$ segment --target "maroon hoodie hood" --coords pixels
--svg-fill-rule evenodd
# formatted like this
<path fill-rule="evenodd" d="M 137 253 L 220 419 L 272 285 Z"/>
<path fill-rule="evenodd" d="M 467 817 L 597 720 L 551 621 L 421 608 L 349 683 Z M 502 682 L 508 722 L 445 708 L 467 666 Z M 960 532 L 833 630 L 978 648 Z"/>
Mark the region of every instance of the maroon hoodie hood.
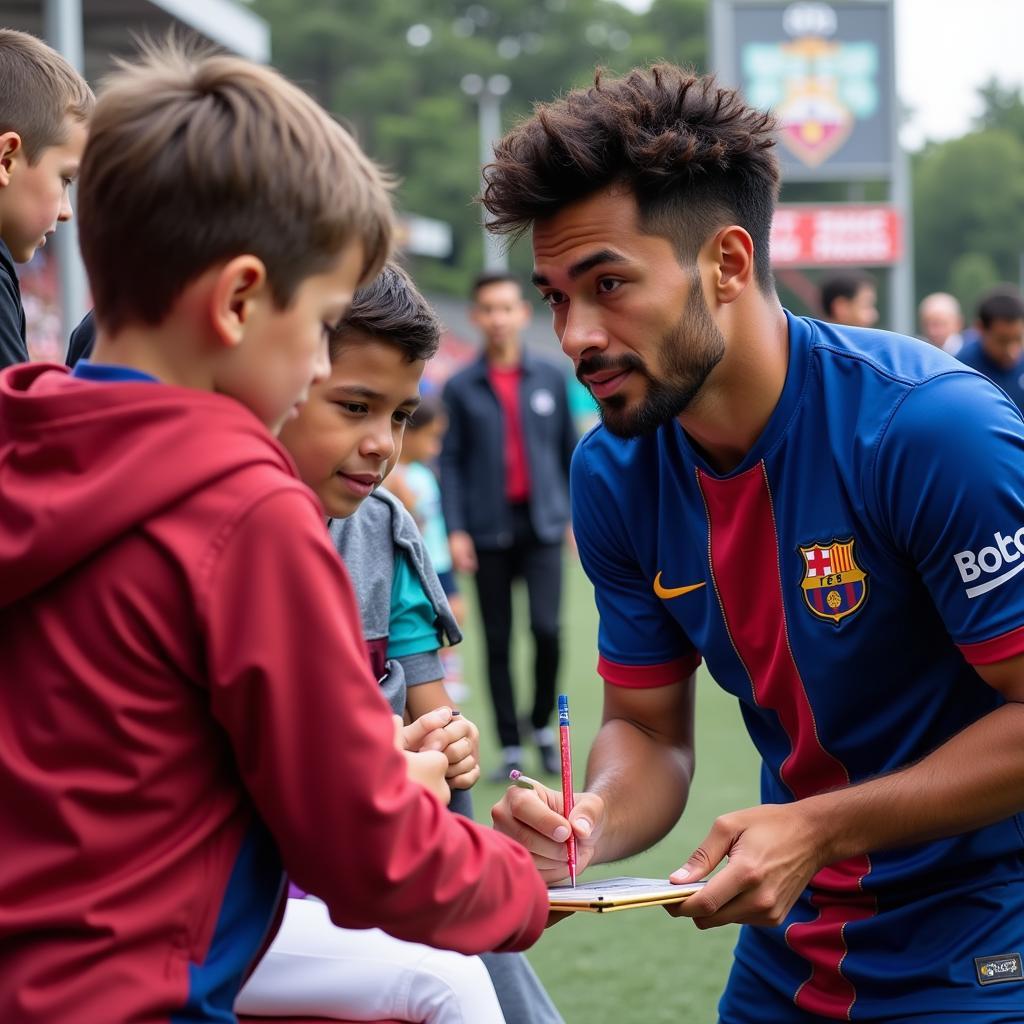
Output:
<path fill-rule="evenodd" d="M 263 463 L 296 475 L 290 457 L 249 409 L 227 396 L 143 381 L 107 383 L 74 379 L 64 367 L 45 364 L 22 364 L 0 373 L 0 609 L 52 582 L 137 525 L 219 479 Z M 230 435 L 231 444 L 211 446 L 205 434 L 214 425 L 220 438 Z M 137 440 L 143 430 L 152 441 L 142 447 Z"/>
<path fill-rule="evenodd" d="M 354 928 L 383 927 L 398 938 L 467 952 L 526 947 L 540 936 L 549 909 L 546 890 L 524 846 L 455 815 L 408 777 L 387 705 L 369 670 L 356 601 L 313 494 L 297 479 L 287 455 L 248 409 L 230 398 L 142 381 L 109 383 L 71 378 L 63 368 L 25 365 L 0 374 L 0 1013 L 0 1022 L 228 1020 L 244 966 L 255 958 L 281 889 L 281 861 L 299 886 L 323 898 L 337 923 Z"/>

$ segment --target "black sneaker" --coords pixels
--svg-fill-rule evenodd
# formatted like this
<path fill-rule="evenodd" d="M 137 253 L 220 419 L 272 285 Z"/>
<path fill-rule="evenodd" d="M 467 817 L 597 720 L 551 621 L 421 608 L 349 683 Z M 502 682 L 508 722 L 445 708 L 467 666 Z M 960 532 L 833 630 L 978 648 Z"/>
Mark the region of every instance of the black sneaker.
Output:
<path fill-rule="evenodd" d="M 552 775 L 560 775 L 561 769 L 560 753 L 552 744 L 546 743 L 542 743 L 537 745 L 543 772 Z"/>
<path fill-rule="evenodd" d="M 510 783 L 509 775 L 512 770 L 522 770 L 521 764 L 522 752 L 520 747 L 503 748 L 499 766 L 490 772 L 486 777 L 487 781 L 493 783 Z"/>
<path fill-rule="evenodd" d="M 503 783 L 511 785 L 510 775 L 511 771 L 516 770 L 522 771 L 521 764 L 517 761 L 504 762 L 497 768 L 491 771 L 486 777 L 486 781 L 496 784 L 501 784 Z"/>

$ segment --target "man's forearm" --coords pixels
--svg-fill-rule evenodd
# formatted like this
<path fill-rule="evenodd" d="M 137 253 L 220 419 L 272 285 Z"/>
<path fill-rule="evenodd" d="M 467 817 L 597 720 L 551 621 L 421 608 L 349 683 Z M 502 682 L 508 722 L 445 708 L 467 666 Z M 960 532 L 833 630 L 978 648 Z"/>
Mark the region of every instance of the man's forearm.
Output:
<path fill-rule="evenodd" d="M 879 850 L 960 834 L 1002 819 L 1024 809 L 1024 704 L 1010 703 L 981 718 L 910 767 L 870 781 L 800 801 L 823 837 L 827 864 Z"/>
<path fill-rule="evenodd" d="M 595 860 L 604 862 L 618 860 L 646 849 L 665 836 L 678 820 L 684 809 L 694 769 L 693 753 L 650 736 L 635 725 L 620 719 L 612 719 L 601 728 L 593 744 L 588 761 L 586 789 L 601 796 L 607 809 Z"/>

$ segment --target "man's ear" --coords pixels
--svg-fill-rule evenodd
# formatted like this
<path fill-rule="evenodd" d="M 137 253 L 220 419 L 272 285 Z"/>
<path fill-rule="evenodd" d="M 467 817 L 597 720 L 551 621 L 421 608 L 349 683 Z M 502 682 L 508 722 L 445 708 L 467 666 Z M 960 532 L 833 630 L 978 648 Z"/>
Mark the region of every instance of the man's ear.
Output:
<path fill-rule="evenodd" d="M 252 317 L 259 302 L 269 299 L 269 286 L 265 264 L 259 258 L 251 254 L 245 254 L 233 258 L 224 264 L 216 274 L 209 296 L 209 310 L 211 326 L 224 347 L 235 347 L 244 340 L 245 330 Z"/>
<path fill-rule="evenodd" d="M 0 187 L 5 187 L 10 183 L 12 171 L 16 160 L 24 154 L 23 144 L 20 135 L 14 131 L 0 132 Z"/>
<path fill-rule="evenodd" d="M 750 234 L 743 228 L 737 225 L 731 225 L 719 230 L 707 244 L 709 248 L 708 255 L 715 269 L 712 285 L 716 298 L 723 304 L 735 301 L 750 284 L 754 278 L 754 246 Z"/>

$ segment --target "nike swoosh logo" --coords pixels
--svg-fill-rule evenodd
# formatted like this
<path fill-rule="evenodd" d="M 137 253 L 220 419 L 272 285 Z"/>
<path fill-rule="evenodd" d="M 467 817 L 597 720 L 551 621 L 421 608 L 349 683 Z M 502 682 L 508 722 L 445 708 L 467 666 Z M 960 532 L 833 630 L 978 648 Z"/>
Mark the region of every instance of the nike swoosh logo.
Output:
<path fill-rule="evenodd" d="M 666 588 L 661 585 L 661 572 L 659 571 L 653 583 L 653 588 L 655 595 L 662 599 L 669 599 L 684 595 L 702 588 L 706 585 L 705 582 L 674 588 Z"/>

